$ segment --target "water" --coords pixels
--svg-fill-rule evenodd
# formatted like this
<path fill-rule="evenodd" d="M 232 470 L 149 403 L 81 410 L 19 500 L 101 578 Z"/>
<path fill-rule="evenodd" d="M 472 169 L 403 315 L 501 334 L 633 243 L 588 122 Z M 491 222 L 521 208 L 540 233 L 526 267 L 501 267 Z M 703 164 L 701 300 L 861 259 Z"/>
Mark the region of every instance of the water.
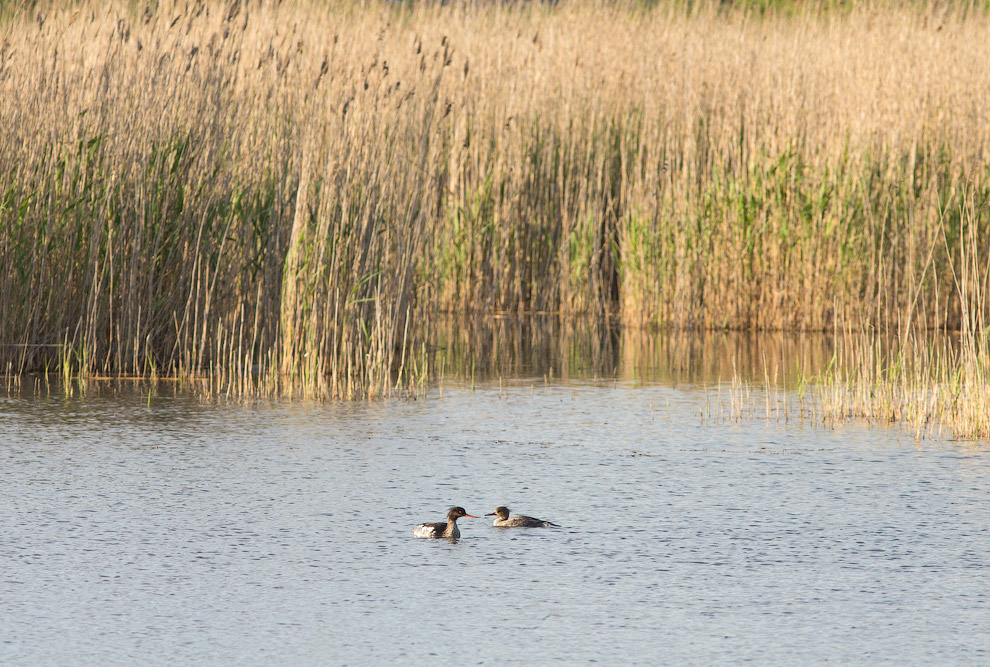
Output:
<path fill-rule="evenodd" d="M 449 387 L 425 400 L 323 405 L 305 403 L 207 404 L 182 396 L 13 397 L 0 401 L 0 663 L 7 664 L 477 664 L 804 664 L 986 664 L 990 658 L 990 447 L 986 443 L 916 442 L 896 432 L 850 428 L 832 432 L 801 424 L 754 419 L 725 423 L 704 416 L 712 396 L 696 388 L 619 384 L 550 386 L 520 382 L 511 386 Z M 413 524 L 442 519 L 452 503 L 482 515 L 500 505 L 561 524 L 560 529 L 496 530 L 487 519 L 461 519 L 461 541 L 413 539 Z"/>

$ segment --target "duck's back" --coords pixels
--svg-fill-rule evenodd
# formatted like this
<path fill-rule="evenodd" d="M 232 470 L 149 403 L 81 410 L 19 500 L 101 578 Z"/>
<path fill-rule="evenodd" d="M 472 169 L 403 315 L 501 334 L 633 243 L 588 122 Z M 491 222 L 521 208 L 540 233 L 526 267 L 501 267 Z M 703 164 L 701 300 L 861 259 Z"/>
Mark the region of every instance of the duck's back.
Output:
<path fill-rule="evenodd" d="M 460 532 L 456 524 L 454 524 L 449 535 L 446 532 L 448 526 L 448 522 L 432 522 L 418 525 L 413 530 L 415 537 L 434 538 L 446 537 L 459 538 Z"/>
<path fill-rule="evenodd" d="M 442 536 L 446 527 L 446 522 L 433 522 L 429 523 L 424 523 L 416 526 L 413 530 L 415 537 L 422 537 L 429 538 Z"/>
<path fill-rule="evenodd" d="M 557 527 L 557 524 L 532 517 L 521 515 L 515 515 L 503 520 L 496 520 L 495 525 L 499 527 Z"/>

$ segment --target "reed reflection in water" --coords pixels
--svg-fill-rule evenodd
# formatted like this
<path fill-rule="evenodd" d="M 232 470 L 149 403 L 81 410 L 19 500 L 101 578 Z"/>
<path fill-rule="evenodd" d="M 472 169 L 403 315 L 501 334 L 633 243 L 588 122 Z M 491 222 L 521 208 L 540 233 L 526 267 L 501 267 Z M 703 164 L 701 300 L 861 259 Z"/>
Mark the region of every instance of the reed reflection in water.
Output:
<path fill-rule="evenodd" d="M 447 318 L 433 325 L 429 338 L 435 342 L 433 364 L 441 380 L 476 381 L 533 377 L 568 379 L 611 378 L 622 381 L 707 384 L 736 380 L 750 384 L 792 387 L 804 378 L 821 372 L 828 364 L 835 350 L 833 334 L 781 332 L 759 333 L 732 331 L 678 332 L 654 332 L 636 328 L 613 326 L 597 321 L 569 321 L 551 316 L 533 316 L 525 318 Z"/>

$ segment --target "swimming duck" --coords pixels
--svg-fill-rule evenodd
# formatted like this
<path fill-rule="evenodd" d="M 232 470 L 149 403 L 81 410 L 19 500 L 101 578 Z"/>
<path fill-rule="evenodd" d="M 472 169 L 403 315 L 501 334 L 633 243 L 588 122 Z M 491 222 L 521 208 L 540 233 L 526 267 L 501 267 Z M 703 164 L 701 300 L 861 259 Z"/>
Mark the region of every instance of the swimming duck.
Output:
<path fill-rule="evenodd" d="M 479 518 L 475 516 L 467 514 L 464 508 L 455 506 L 449 509 L 446 522 L 438 522 L 424 523 L 414 527 L 413 532 L 415 537 L 429 538 L 437 538 L 444 537 L 456 539 L 460 537 L 460 532 L 456 523 L 457 519 L 462 517 Z"/>
<path fill-rule="evenodd" d="M 494 527 L 559 527 L 558 524 L 522 515 L 509 516 L 510 511 L 507 507 L 498 506 L 493 513 L 486 514 L 486 516 L 497 516 L 493 523 Z"/>

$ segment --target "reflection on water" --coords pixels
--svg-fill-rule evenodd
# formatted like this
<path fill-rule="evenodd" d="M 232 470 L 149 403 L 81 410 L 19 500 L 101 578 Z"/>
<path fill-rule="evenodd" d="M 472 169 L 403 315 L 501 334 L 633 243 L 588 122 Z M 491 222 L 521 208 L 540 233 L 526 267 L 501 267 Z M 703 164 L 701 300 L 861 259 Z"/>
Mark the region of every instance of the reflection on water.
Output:
<path fill-rule="evenodd" d="M 887 430 L 828 431 L 762 420 L 723 424 L 698 418 L 710 396 L 695 385 L 646 382 L 640 373 L 633 381 L 464 383 L 416 400 L 322 404 L 297 402 L 211 403 L 177 393 L 128 393 L 119 386 L 74 397 L 22 394 L 0 400 L 0 587 L 0 664 L 176 663 L 181 664 L 549 664 L 675 664 L 802 663 L 985 664 L 990 652 L 990 448 L 985 444 L 919 444 Z M 460 541 L 415 539 L 412 526 L 441 519 L 451 504 L 480 515 L 499 505 L 559 523 L 558 530 L 496 530 L 489 519 L 460 519 Z"/>
<path fill-rule="evenodd" d="M 710 384 L 735 379 L 760 385 L 792 386 L 800 377 L 816 374 L 826 367 L 835 350 L 831 334 L 817 333 L 674 332 L 656 333 L 635 329 L 607 327 L 595 322 L 566 322 L 554 317 L 534 317 L 527 318 L 505 318 L 451 319 L 432 324 L 429 339 L 436 342 L 434 367 L 444 371 L 444 376 L 460 380 L 551 376 L 565 379 L 595 377 L 661 382 Z"/>
<path fill-rule="evenodd" d="M 595 320 L 575 322 L 552 316 L 440 318 L 431 321 L 413 338 L 430 342 L 396 361 L 418 381 L 427 368 L 429 385 L 494 381 L 564 381 L 601 380 L 712 386 L 728 383 L 790 390 L 816 380 L 828 367 L 842 367 L 851 378 L 861 365 L 875 363 L 880 368 L 909 363 L 913 355 L 897 358 L 903 342 L 895 336 L 840 334 L 838 340 L 832 333 L 711 331 L 703 332 L 655 332 L 608 326 Z M 12 377 L 3 375 L 0 390 L 29 397 L 61 392 L 108 396 L 123 392 L 166 396 L 197 393 L 210 398 L 235 396 L 238 390 L 220 381 L 216 387 L 209 379 L 144 381 L 76 380 L 66 386 L 39 376 Z M 947 360 L 959 351 L 959 336 L 930 333 L 911 339 L 911 349 L 925 358 Z M 262 378 L 257 378 L 262 395 L 271 393 Z M 396 367 L 392 380 L 399 383 Z M 872 343 L 864 349 L 865 339 Z"/>

